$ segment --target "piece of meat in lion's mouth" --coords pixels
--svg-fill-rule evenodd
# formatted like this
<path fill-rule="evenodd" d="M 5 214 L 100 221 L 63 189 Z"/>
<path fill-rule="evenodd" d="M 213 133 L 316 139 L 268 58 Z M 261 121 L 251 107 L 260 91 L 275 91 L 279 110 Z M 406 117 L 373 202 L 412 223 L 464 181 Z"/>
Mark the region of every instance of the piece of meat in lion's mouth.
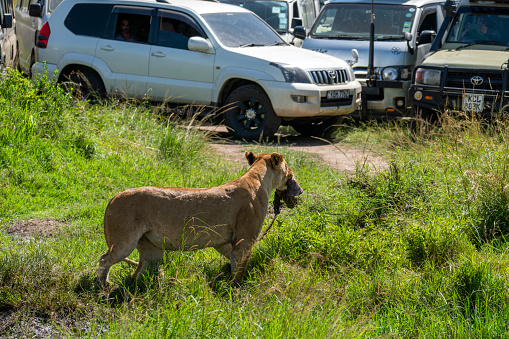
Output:
<path fill-rule="evenodd" d="M 303 193 L 303 189 L 302 188 L 297 182 L 295 179 L 296 178 L 292 178 L 287 181 L 287 195 L 291 197 L 296 197 L 302 194 Z"/>

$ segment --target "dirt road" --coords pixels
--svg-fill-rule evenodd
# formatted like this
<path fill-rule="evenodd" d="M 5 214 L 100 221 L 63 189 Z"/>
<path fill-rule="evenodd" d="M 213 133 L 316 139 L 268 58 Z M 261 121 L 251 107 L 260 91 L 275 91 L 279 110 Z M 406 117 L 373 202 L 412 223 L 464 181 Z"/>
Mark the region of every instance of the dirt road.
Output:
<path fill-rule="evenodd" d="M 354 172 L 357 164 L 361 165 L 365 164 L 371 168 L 378 169 L 386 165 L 386 160 L 381 154 L 379 155 L 361 148 L 356 148 L 348 145 L 336 144 L 332 144 L 324 140 L 296 135 L 277 135 L 280 137 L 277 146 L 305 153 L 316 154 L 320 160 L 335 169 L 346 172 Z M 245 162 L 244 151 L 251 150 L 257 143 L 242 143 L 238 141 L 231 140 L 226 133 L 226 128 L 219 126 L 202 126 L 201 129 L 205 129 L 211 133 L 212 139 L 211 147 L 217 152 L 225 155 L 234 162 Z"/>

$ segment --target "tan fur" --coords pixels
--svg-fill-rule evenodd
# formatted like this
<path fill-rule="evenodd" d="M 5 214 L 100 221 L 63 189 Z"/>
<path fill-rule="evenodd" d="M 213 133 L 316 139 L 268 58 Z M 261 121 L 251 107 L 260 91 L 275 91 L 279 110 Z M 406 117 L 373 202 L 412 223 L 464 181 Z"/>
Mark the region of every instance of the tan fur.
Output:
<path fill-rule="evenodd" d="M 118 194 L 110 201 L 105 211 L 104 230 L 108 250 L 100 259 L 98 278 L 101 284 L 109 282 L 108 276 L 111 266 L 123 260 L 137 265 L 135 277 L 139 277 L 149 265 L 161 260 L 165 250 L 192 250 L 213 247 L 231 261 L 231 270 L 235 282 L 241 282 L 253 246 L 260 231 L 268 209 L 270 194 L 274 189 L 285 190 L 287 181 L 293 177 L 293 172 L 287 165 L 282 155 L 277 153 L 256 155 L 246 151 L 245 156 L 251 166 L 247 172 L 239 178 L 220 186 L 206 189 L 180 188 L 144 187 L 129 189 Z M 139 264 L 127 258 L 136 247 L 140 257 Z"/>

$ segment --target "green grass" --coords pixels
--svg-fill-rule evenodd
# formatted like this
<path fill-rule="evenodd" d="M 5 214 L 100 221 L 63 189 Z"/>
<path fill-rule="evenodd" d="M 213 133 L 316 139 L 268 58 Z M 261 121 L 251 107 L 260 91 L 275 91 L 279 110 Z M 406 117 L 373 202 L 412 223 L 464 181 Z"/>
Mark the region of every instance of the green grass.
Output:
<path fill-rule="evenodd" d="M 123 262 L 112 267 L 113 290 L 104 292 L 94 285 L 99 256 L 106 251 L 102 227 L 103 212 L 109 199 L 123 189 L 145 185 L 203 187 L 218 186 L 245 172 L 210 151 L 205 133 L 186 127 L 191 121 L 171 120 L 147 105 L 112 101 L 97 106 L 76 100 L 44 81 L 32 84 L 13 71 L 0 80 L 0 336 L 34 336 L 41 331 L 48 337 L 121 338 L 129 337 L 226 338 L 318 338 L 371 337 L 478 338 L 509 337 L 509 257 L 507 239 L 509 233 L 508 122 L 502 119 L 491 123 L 447 115 L 439 128 L 410 130 L 404 124 L 345 125 L 339 132 L 337 141 L 386 154 L 388 167 L 375 171 L 359 164 L 354 174 L 338 173 L 301 152 L 292 152 L 276 143 L 252 145 L 252 151 L 283 152 L 305 192 L 297 209 L 283 210 L 270 233 L 255 247 L 243 285 L 231 287 L 225 261 L 212 249 L 193 252 L 168 252 L 160 266 L 136 282 L 130 277 L 134 269 Z M 35 234 L 29 240 L 6 233 L 10 225 L 31 219 L 56 219 L 63 227 L 47 236 Z"/>

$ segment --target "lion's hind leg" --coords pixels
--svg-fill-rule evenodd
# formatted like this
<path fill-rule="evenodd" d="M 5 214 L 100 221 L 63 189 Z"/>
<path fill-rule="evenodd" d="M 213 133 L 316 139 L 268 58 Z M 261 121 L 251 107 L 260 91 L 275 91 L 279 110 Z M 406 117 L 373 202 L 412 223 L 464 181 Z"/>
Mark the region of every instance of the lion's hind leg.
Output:
<path fill-rule="evenodd" d="M 98 273 L 98 277 L 99 283 L 103 286 L 109 284 L 109 272 L 112 266 L 128 257 L 132 253 L 136 247 L 138 242 L 137 239 L 132 239 L 132 241 L 128 244 L 120 242 L 112 242 L 112 243 L 106 253 L 101 256 L 99 263 Z"/>
<path fill-rule="evenodd" d="M 143 235 L 139 241 L 137 247 L 139 254 L 139 261 L 138 266 L 134 275 L 137 280 L 143 272 L 144 272 L 146 268 L 157 263 L 163 259 L 164 253 L 164 249 L 162 246 L 158 246 L 154 244 L 148 239 L 146 235 Z"/>

